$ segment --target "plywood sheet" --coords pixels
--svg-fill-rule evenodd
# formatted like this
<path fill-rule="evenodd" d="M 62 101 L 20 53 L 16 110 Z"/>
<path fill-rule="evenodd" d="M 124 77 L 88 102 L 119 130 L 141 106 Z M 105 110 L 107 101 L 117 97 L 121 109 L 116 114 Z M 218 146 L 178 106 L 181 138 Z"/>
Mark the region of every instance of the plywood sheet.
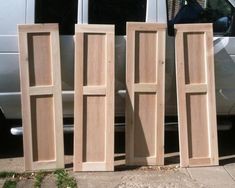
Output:
<path fill-rule="evenodd" d="M 61 81 L 60 58 L 58 24 L 36 24 L 34 25 L 18 25 L 19 39 L 20 63 L 21 97 L 22 109 L 23 130 L 25 170 L 41 170 L 57 168 L 64 168 L 64 162 L 63 130 L 62 111 Z"/>
<path fill-rule="evenodd" d="M 214 67 L 213 37 L 212 24 L 186 24 L 182 25 L 175 25 L 176 33 L 176 72 L 178 103 L 179 132 L 180 140 L 180 161 L 182 167 L 193 166 L 201 166 L 218 165 L 218 154 L 217 131 L 216 113 L 215 92 Z"/>
<path fill-rule="evenodd" d="M 165 74 L 165 35 L 166 25 L 164 24 L 141 23 L 133 22 L 129 22 L 127 25 L 127 41 L 126 54 L 127 58 L 126 67 L 126 83 L 127 87 L 126 110 L 126 161 L 128 165 L 164 165 L 164 110 L 165 102 L 164 104 Z"/>
<path fill-rule="evenodd" d="M 74 132 L 74 171 L 114 171 L 114 26 L 110 25 L 76 25 L 75 48 L 75 95 Z"/>

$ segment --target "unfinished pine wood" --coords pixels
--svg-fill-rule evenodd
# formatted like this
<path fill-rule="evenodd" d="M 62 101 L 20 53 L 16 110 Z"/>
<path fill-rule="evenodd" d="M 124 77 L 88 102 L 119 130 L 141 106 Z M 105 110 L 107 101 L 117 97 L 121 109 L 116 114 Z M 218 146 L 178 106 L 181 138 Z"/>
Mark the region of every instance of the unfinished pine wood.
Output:
<path fill-rule="evenodd" d="M 127 48 L 126 75 L 127 94 L 126 103 L 126 161 L 128 165 L 164 165 L 164 115 L 165 71 L 165 36 L 166 24 L 141 23 L 129 22 L 127 25 Z"/>
<path fill-rule="evenodd" d="M 177 91 L 179 131 L 180 147 L 180 162 L 182 167 L 195 166 L 201 166 L 218 165 L 218 155 L 217 132 L 216 112 L 215 93 L 214 67 L 213 38 L 212 24 L 186 24 L 182 25 L 175 25 L 176 33 L 176 69 Z"/>
<path fill-rule="evenodd" d="M 23 134 L 25 167 L 25 171 L 38 170 L 42 170 L 56 168 L 64 168 L 64 155 L 63 132 L 62 107 L 61 86 L 60 54 L 58 24 L 36 24 L 32 25 L 18 25 L 19 39 L 20 65 L 21 97 L 22 107 Z"/>
<path fill-rule="evenodd" d="M 74 134 L 74 171 L 114 171 L 114 26 L 110 25 L 76 25 L 75 48 L 75 91 Z"/>

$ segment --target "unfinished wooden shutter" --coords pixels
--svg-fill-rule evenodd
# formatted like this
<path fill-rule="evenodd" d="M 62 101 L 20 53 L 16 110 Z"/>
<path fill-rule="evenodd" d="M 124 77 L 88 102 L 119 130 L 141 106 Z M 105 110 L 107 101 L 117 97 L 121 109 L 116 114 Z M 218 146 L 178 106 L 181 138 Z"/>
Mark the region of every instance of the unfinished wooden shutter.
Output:
<path fill-rule="evenodd" d="M 180 140 L 180 154 L 181 166 L 185 167 L 188 166 L 197 166 L 218 165 L 217 125 L 216 118 L 215 88 L 214 71 L 213 33 L 212 24 L 187 24 L 183 25 L 175 25 L 176 33 L 176 72 L 178 103 L 179 132 Z"/>
<path fill-rule="evenodd" d="M 61 85 L 60 54 L 58 24 L 36 24 L 34 25 L 19 25 L 18 29 L 19 33 L 20 68 L 21 92 L 22 111 L 24 150 L 25 164 L 25 170 L 32 170 L 45 169 L 60 168 L 64 168 L 64 157 L 63 134 L 62 108 Z"/>
<path fill-rule="evenodd" d="M 114 171 L 114 26 L 110 25 L 76 25 L 75 50 L 75 96 L 74 133 L 74 171 Z"/>
<path fill-rule="evenodd" d="M 166 24 L 138 23 L 127 23 L 127 45 L 126 49 L 127 51 L 126 74 L 127 94 L 126 103 L 126 160 L 128 165 L 164 165 L 164 111 L 165 65 L 165 34 Z"/>

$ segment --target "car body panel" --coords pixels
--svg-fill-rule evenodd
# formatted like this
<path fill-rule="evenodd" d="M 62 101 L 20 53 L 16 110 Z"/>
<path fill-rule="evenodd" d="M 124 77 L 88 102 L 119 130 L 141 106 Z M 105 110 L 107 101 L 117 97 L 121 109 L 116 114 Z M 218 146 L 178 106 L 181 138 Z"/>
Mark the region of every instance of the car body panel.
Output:
<path fill-rule="evenodd" d="M 18 51 L 17 24 L 34 23 L 34 0 L 9 0 L 3 2 L 0 7 L 0 23 L 3 29 L 0 30 L 0 107 L 3 111 L 6 118 L 15 119 L 21 119 L 19 70 Z M 216 89 L 217 113 L 221 115 L 235 115 L 235 42 L 235 37 L 214 37 Z M 64 35 L 60 37 L 61 58 L 63 106 L 64 117 L 73 117 L 74 71 L 74 40 L 72 35 L 68 36 Z M 115 112 L 116 116 L 124 116 L 125 110 L 125 70 L 126 48 L 126 36 L 115 36 Z M 166 98 L 166 116 L 177 116 L 175 69 L 174 61 L 175 57 L 174 49 L 175 43 L 174 37 L 167 36 L 166 45 Z M 166 8 L 166 0 L 159 1 L 153 0 L 147 0 L 146 22 L 156 22 L 167 23 Z M 88 0 L 78 0 L 78 23 L 88 23 Z M 11 11 L 11 15 L 7 14 Z"/>

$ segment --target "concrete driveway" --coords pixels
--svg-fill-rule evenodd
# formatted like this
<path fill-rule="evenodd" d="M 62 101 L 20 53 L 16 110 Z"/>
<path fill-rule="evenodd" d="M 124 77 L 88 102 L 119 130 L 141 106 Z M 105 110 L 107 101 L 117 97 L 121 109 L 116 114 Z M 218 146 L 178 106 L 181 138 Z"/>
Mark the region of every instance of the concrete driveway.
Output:
<path fill-rule="evenodd" d="M 235 163 L 230 163 L 225 165 L 213 167 L 184 168 L 179 168 L 179 164 L 173 164 L 162 167 L 143 167 L 129 168 L 124 165 L 125 161 L 124 159 L 124 155 L 120 154 L 116 156 L 115 167 L 115 172 L 86 172 L 74 173 L 72 170 L 72 155 L 65 156 L 66 166 L 71 176 L 75 177 L 77 181 L 78 187 L 91 188 L 126 188 L 124 187 L 133 188 L 195 188 L 203 187 L 216 188 L 220 188 L 222 187 L 231 188 L 235 187 Z M 20 173 L 24 171 L 23 157 L 19 157 L 13 158 L 0 159 L 0 163 L 1 171 L 9 171 L 20 172 Z M 43 181 L 42 187 L 56 187 L 55 180 L 52 175 L 48 175 Z M 22 179 L 17 183 L 17 187 L 33 187 L 33 179 Z M 0 180 L 0 187 L 4 184 L 4 180 Z"/>

